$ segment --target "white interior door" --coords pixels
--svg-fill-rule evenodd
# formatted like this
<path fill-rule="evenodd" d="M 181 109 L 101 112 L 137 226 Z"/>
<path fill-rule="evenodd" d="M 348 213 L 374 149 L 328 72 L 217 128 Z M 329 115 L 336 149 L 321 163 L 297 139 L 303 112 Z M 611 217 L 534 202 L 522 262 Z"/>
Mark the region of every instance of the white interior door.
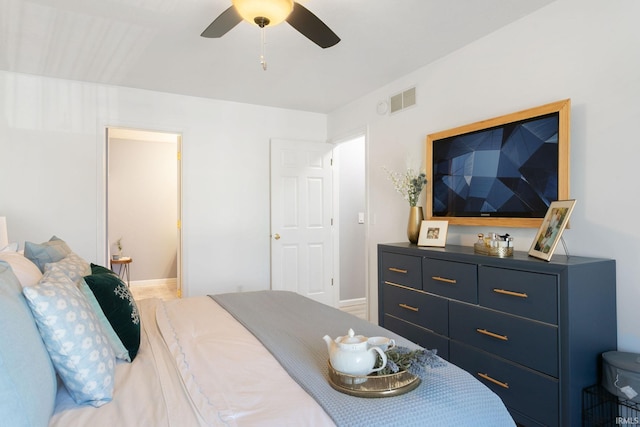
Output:
<path fill-rule="evenodd" d="M 332 144 L 300 141 L 271 140 L 271 263 L 272 289 L 293 291 L 328 305 L 336 307 L 336 298 L 333 284 L 332 205 L 332 179 L 331 162 Z"/>

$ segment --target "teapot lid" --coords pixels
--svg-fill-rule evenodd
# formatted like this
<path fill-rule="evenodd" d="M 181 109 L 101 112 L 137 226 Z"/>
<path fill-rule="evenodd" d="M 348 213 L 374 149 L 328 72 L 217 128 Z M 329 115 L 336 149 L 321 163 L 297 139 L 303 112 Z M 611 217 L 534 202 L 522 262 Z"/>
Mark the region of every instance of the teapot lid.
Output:
<path fill-rule="evenodd" d="M 367 338 L 361 335 L 355 335 L 355 332 L 350 328 L 348 332 L 348 335 L 340 337 L 336 340 L 338 343 L 345 344 L 356 344 L 361 343 L 367 341 Z"/>

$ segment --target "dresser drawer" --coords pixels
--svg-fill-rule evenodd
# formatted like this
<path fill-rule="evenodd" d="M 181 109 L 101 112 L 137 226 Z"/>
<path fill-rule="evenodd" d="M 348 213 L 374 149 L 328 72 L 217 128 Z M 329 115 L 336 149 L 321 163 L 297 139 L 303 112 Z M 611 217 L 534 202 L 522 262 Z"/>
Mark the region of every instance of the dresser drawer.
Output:
<path fill-rule="evenodd" d="M 449 340 L 445 337 L 420 327 L 397 318 L 391 315 L 386 314 L 384 321 L 385 328 L 394 332 L 400 335 L 426 349 L 433 350 L 437 350 L 437 355 L 447 360 L 449 357 Z"/>
<path fill-rule="evenodd" d="M 460 367 L 466 370 L 496 393 L 503 401 L 507 407 L 526 414 L 536 419 L 542 424 L 550 426 L 559 426 L 559 388 L 557 379 L 541 374 L 491 355 L 487 353 L 452 340 L 450 344 L 450 361 Z"/>
<path fill-rule="evenodd" d="M 423 290 L 454 299 L 473 303 L 477 303 L 477 265 L 471 264 L 425 258 L 422 263 L 423 273 L 423 282 L 422 286 Z"/>
<path fill-rule="evenodd" d="M 493 308 L 521 316 L 557 325 L 558 319 L 557 309 L 558 305 L 557 275 L 505 269 L 485 266 L 480 266 L 478 272 L 478 288 L 480 305 Z"/>
<path fill-rule="evenodd" d="M 555 377 L 558 377 L 558 340 L 557 327 L 543 323 L 529 320 L 476 306 L 451 301 L 449 305 L 449 320 L 450 338 L 466 343 L 528 367 Z"/>
<path fill-rule="evenodd" d="M 399 318 L 433 331 L 440 334 L 448 335 L 448 300 L 443 298 L 386 284 L 384 289 L 385 297 L 384 308 L 385 312 Z"/>
<path fill-rule="evenodd" d="M 394 283 L 418 289 L 422 289 L 422 270 L 421 257 L 386 252 L 382 252 L 382 259 L 381 280 L 385 282 Z"/>

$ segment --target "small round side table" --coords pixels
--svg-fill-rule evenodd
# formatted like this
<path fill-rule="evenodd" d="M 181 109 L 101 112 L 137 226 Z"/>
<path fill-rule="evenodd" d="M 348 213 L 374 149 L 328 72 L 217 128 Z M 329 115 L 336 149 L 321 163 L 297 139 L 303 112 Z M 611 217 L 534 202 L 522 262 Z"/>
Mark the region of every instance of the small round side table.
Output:
<path fill-rule="evenodd" d="M 130 287 L 130 271 L 129 266 L 132 262 L 132 258 L 128 257 L 122 257 L 118 259 L 111 259 L 111 269 L 113 270 L 115 265 L 119 266 L 118 271 L 118 275 L 123 281 L 126 277 L 127 286 Z"/>

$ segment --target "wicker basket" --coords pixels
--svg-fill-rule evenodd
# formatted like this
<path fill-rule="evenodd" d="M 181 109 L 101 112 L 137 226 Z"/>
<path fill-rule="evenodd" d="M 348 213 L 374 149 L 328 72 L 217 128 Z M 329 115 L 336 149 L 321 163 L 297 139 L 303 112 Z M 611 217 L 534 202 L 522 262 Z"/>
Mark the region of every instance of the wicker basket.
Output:
<path fill-rule="evenodd" d="M 350 375 L 337 371 L 332 367 L 330 362 L 328 362 L 329 378 L 330 385 L 335 389 L 343 393 L 359 397 L 380 398 L 400 395 L 408 392 L 416 388 L 421 382 L 420 378 L 406 371 L 402 371 L 394 374 L 382 375 L 360 376 Z"/>

